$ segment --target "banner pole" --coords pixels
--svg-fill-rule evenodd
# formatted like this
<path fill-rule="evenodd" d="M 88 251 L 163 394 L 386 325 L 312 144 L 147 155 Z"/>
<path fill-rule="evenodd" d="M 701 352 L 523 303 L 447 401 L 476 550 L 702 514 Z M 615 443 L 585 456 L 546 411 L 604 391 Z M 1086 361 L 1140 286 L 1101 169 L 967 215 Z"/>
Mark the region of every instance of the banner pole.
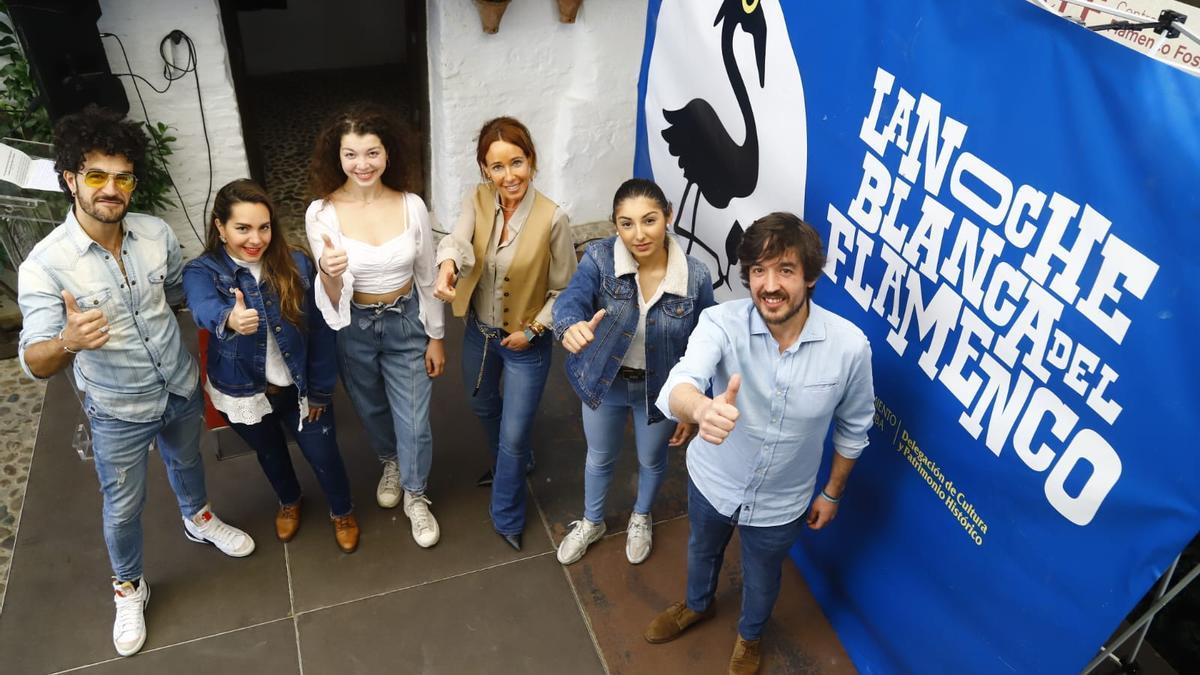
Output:
<path fill-rule="evenodd" d="M 1173 586 L 1147 609 L 1145 613 L 1108 645 L 1104 646 L 1099 654 L 1083 669 L 1082 674 L 1085 675 L 1093 670 L 1104 661 L 1111 657 L 1121 663 L 1120 659 L 1113 652 L 1143 626 L 1147 627 L 1160 610 L 1193 581 L 1200 573 L 1200 563 L 1189 571 L 1187 575 Z M 1182 553 L 1171 567 L 1172 573 Z"/>
<path fill-rule="evenodd" d="M 1063 3 L 1082 7 L 1137 23 L 1144 23 L 1147 17 L 1118 9 L 1089 0 L 1030 0 L 1041 5 L 1047 10 L 1057 13 L 1053 8 L 1054 3 Z M 1200 45 L 1200 36 L 1184 27 L 1184 24 L 1178 21 L 1172 21 L 1167 27 L 1177 31 Z M 1168 37 L 1165 33 L 1161 33 L 1155 42 L 1154 47 L 1151 53 L 1156 53 L 1161 46 L 1163 40 Z"/>

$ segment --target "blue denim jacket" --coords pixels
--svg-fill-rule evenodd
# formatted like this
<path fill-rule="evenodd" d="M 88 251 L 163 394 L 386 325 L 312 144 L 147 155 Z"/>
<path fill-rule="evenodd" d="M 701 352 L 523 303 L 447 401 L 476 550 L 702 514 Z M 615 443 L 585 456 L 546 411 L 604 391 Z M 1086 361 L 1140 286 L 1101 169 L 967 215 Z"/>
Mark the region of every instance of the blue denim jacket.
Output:
<path fill-rule="evenodd" d="M 249 269 L 239 266 L 222 250 L 203 254 L 184 267 L 183 287 L 196 324 L 212 333 L 207 350 L 207 376 L 214 387 L 230 396 L 248 396 L 264 392 L 267 384 L 265 369 L 267 349 L 267 329 L 272 331 L 300 396 L 306 396 L 312 405 L 325 405 L 331 400 L 336 381 L 336 339 L 334 331 L 328 327 L 315 304 L 314 265 L 304 253 L 293 250 L 292 255 L 305 288 L 304 315 L 308 327 L 304 331 L 281 317 L 277 295 L 268 284 L 258 285 Z M 232 291 L 235 287 L 242 291 L 247 307 L 257 311 L 260 318 L 259 331 L 254 335 L 243 336 L 227 328 L 226 321 L 236 301 Z"/>
<path fill-rule="evenodd" d="M 636 266 L 627 250 L 615 236 L 589 246 L 567 288 L 558 296 L 553 309 L 553 331 L 559 341 L 570 326 L 580 321 L 589 321 L 598 309 L 607 310 L 591 343 L 579 353 L 569 355 L 566 362 L 567 378 L 583 402 L 594 409 L 599 406 L 612 383 L 636 332 L 639 315 L 638 288 L 635 279 Z M 653 403 L 670 370 L 685 352 L 688 339 L 703 309 L 715 304 L 710 274 L 707 266 L 683 252 L 672 236 L 668 236 L 669 255 L 667 277 L 671 276 L 672 261 L 686 260 L 686 295 L 665 292 L 647 312 L 645 331 L 647 410 L 650 424 L 664 419 L 664 415 Z"/>

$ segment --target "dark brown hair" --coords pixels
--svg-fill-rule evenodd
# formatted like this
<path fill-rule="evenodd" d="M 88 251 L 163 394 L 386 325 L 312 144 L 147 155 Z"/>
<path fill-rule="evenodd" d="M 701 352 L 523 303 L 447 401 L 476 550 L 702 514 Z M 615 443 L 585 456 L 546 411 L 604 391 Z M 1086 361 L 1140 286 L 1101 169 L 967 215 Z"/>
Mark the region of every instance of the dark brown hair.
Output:
<path fill-rule="evenodd" d="M 524 124 L 512 117 L 498 117 L 486 122 L 481 129 L 478 137 L 476 158 L 478 163 L 481 167 L 486 166 L 486 154 L 493 142 L 502 141 L 515 145 L 525 154 L 529 161 L 531 170 L 537 170 L 537 156 L 531 134 Z"/>
<path fill-rule="evenodd" d="M 754 264 L 780 257 L 790 250 L 794 250 L 797 258 L 803 269 L 806 284 L 815 281 L 822 272 L 825 262 L 825 251 L 819 235 L 812 226 L 793 214 L 784 212 L 773 212 L 754 221 L 744 233 L 740 241 L 737 252 L 740 268 L 740 276 L 745 287 L 749 288 L 749 269 Z"/>
<path fill-rule="evenodd" d="M 642 197 L 648 198 L 656 204 L 665 217 L 669 218 L 672 208 L 660 186 L 651 180 L 640 178 L 631 178 L 620 185 L 614 196 L 610 220 L 616 223 L 616 213 L 621 203 L 627 200 Z"/>
<path fill-rule="evenodd" d="M 95 151 L 110 156 L 122 156 L 133 165 L 133 173 L 139 180 L 145 178 L 145 155 L 148 139 L 140 123 L 125 119 L 118 113 L 90 105 L 82 111 L 62 117 L 54 126 L 55 167 L 60 187 L 69 200 L 74 198 L 62 174 L 63 171 L 78 172 L 82 167 L 87 153 Z"/>
<path fill-rule="evenodd" d="M 206 252 L 213 253 L 221 251 L 224 247 L 216 223 L 228 223 L 234 206 L 241 203 L 261 204 L 267 208 L 272 228 L 271 239 L 262 255 L 263 271 L 260 283 L 269 284 L 279 297 L 280 310 L 283 317 L 297 327 L 302 329 L 304 286 L 291 254 L 294 249 L 287 241 L 282 230 L 276 228 L 273 205 L 267 192 L 253 180 L 239 179 L 224 185 L 215 195 L 206 242 Z"/>
<path fill-rule="evenodd" d="M 348 180 L 341 166 L 340 151 L 342 138 L 348 134 L 364 135 L 373 134 L 379 138 L 387 154 L 387 164 L 380 181 L 389 188 L 402 192 L 413 192 L 417 187 L 413 184 L 415 172 L 410 169 L 411 148 L 415 147 L 407 129 L 384 109 L 374 104 L 361 103 L 352 105 L 329 120 L 319 134 L 309 163 L 308 178 L 309 190 L 315 198 L 326 198 Z"/>

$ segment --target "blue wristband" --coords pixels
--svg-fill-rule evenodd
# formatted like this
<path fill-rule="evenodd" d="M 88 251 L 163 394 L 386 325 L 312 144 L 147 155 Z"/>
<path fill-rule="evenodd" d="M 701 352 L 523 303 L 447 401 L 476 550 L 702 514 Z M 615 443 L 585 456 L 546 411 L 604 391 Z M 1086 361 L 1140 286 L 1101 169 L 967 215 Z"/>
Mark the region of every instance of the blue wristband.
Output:
<path fill-rule="evenodd" d="M 829 495 L 822 489 L 820 492 L 820 496 L 830 503 L 835 504 L 839 503 L 840 498 L 835 498 Z"/>

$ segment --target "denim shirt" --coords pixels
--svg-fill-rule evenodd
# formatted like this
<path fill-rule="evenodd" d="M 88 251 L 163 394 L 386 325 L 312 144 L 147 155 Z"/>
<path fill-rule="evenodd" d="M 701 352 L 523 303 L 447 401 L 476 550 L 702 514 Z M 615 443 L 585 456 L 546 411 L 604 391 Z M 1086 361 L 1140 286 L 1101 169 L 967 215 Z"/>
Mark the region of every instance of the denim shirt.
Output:
<path fill-rule="evenodd" d="M 77 384 L 103 414 L 132 423 L 161 420 L 170 394 L 190 398 L 198 385 L 198 368 L 180 339 L 179 325 L 171 306 L 182 302 L 183 293 L 180 282 L 183 264 L 179 243 L 168 224 L 156 217 L 131 212 L 124 217 L 121 259 L 126 274 L 113 256 L 84 231 L 71 209 L 63 223 L 38 243 L 20 266 L 18 300 L 23 317 L 18 356 L 25 374 L 37 380 L 24 359 L 28 346 L 55 338 L 67 323 L 62 291 L 69 290 L 82 310 L 100 309 L 110 326 L 109 339 L 100 349 L 84 350 L 74 357 L 73 368 Z"/>
<path fill-rule="evenodd" d="M 331 400 L 336 381 L 336 334 L 326 323 L 316 305 L 314 295 L 314 265 L 304 253 L 293 249 L 292 256 L 304 286 L 303 319 L 307 324 L 304 331 L 282 317 L 277 294 L 269 284 L 258 285 L 249 269 L 238 265 L 222 250 L 203 254 L 186 265 L 183 275 L 183 286 L 197 325 L 209 331 L 213 337 L 208 341 L 206 369 L 209 381 L 219 391 L 232 396 L 243 397 L 265 392 L 266 386 L 267 330 L 272 331 L 300 396 L 306 396 L 312 405 L 325 405 Z M 226 323 L 235 303 L 233 287 L 242 291 L 247 308 L 257 310 L 260 319 L 257 334 L 241 335 L 229 329 Z"/>
<path fill-rule="evenodd" d="M 870 348 L 866 335 L 850 322 L 810 302 L 808 319 L 797 340 L 783 352 L 750 298 L 725 302 L 704 312 L 683 357 L 673 369 L 656 403 L 669 417 L 670 392 L 681 383 L 690 383 L 701 391 L 724 392 L 732 375 L 741 373 L 741 385 L 736 401 L 739 415 L 735 428 L 721 445 L 713 445 L 697 435 L 687 449 L 687 470 L 694 484 L 717 511 L 728 517 L 739 511 L 739 524 L 758 527 L 785 525 L 802 516 L 809 506 L 831 424 L 833 450 L 845 458 L 856 459 L 866 446 L 875 411 Z"/>
<path fill-rule="evenodd" d="M 635 334 L 639 317 L 638 285 L 635 280 L 636 265 L 628 251 L 615 236 L 588 246 L 576 272 L 565 290 L 558 296 L 553 309 L 553 331 L 560 341 L 568 328 L 580 321 L 589 321 L 599 308 L 607 311 L 599 324 L 593 341 L 579 353 L 568 355 L 566 362 L 568 380 L 583 402 L 594 410 L 599 406 L 612 383 Z M 674 261 L 686 261 L 686 281 L 681 279 L 673 292 L 664 292 L 657 302 L 647 310 L 645 331 L 646 380 L 648 423 L 655 423 L 665 418 L 653 403 L 670 370 L 684 353 L 688 339 L 703 309 L 715 304 L 710 274 L 707 266 L 683 252 L 672 236 L 668 236 L 668 278 Z"/>

